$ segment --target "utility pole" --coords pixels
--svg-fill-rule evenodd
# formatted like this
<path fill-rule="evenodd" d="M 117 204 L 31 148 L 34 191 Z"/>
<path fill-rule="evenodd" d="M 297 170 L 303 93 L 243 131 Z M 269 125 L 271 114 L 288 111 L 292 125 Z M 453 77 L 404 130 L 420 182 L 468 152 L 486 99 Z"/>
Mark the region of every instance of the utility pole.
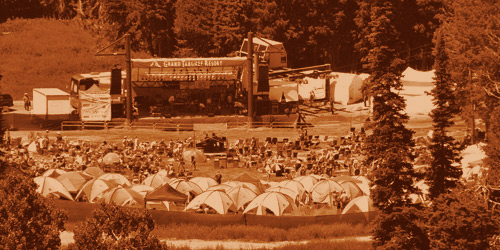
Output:
<path fill-rule="evenodd" d="M 253 119 L 253 33 L 249 31 L 248 36 L 248 44 L 247 51 L 248 69 L 247 67 L 248 72 L 247 79 L 248 85 L 247 89 L 248 97 L 248 121 L 250 125 L 250 127 L 252 127 Z"/>
<path fill-rule="evenodd" d="M 132 102 L 131 71 L 131 50 L 130 45 L 131 41 L 130 34 L 127 33 L 125 36 L 126 36 L 126 76 L 126 88 L 127 92 L 126 97 L 126 125 L 130 126 L 132 123 Z"/>

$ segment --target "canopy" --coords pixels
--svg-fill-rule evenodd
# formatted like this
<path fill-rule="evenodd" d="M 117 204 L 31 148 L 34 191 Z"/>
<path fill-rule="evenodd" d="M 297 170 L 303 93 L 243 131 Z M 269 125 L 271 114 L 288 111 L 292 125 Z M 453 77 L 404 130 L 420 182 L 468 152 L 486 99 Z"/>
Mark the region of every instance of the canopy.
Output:
<path fill-rule="evenodd" d="M 180 192 L 175 189 L 167 183 L 165 183 L 165 184 L 157 188 L 145 196 L 144 200 L 147 202 L 150 201 L 164 201 L 179 202 L 183 203 L 187 201 L 187 195 Z"/>
<path fill-rule="evenodd" d="M 203 152 L 198 149 L 185 149 L 183 153 L 183 157 L 184 161 L 189 163 L 191 162 L 193 157 L 194 157 L 195 161 L 201 163 L 206 161 L 206 159 L 203 153 Z"/>
<path fill-rule="evenodd" d="M 208 189 L 210 187 L 218 185 L 218 183 L 213 179 L 209 177 L 195 177 L 189 180 L 189 181 L 196 184 L 204 191 Z"/>
<path fill-rule="evenodd" d="M 300 176 L 293 179 L 301 183 L 304 187 L 307 192 L 311 192 L 312 188 L 318 181 L 317 179 L 312 176 Z"/>
<path fill-rule="evenodd" d="M 86 168 L 83 172 L 96 178 L 97 178 L 105 173 L 103 170 L 97 167 L 90 167 Z"/>
<path fill-rule="evenodd" d="M 102 197 L 105 203 L 110 204 L 114 204 L 120 206 L 131 206 L 142 207 L 144 204 L 144 198 L 137 192 L 130 188 L 118 187 L 116 187 L 112 189 L 105 192 Z"/>
<path fill-rule="evenodd" d="M 45 171 L 42 175 L 43 176 L 56 178 L 61 175 L 65 173 L 66 173 L 66 171 L 61 169 L 49 169 Z"/>
<path fill-rule="evenodd" d="M 33 178 L 35 183 L 36 183 L 38 187 L 36 191 L 45 197 L 49 197 L 53 195 L 60 197 L 63 197 L 69 200 L 73 200 L 72 196 L 71 195 L 63 185 L 62 183 L 61 183 L 57 180 L 51 177 L 41 176 Z"/>
<path fill-rule="evenodd" d="M 345 207 L 342 212 L 342 214 L 353 213 L 355 213 L 360 212 L 365 213 L 365 217 L 369 222 L 369 217 L 368 212 L 375 211 L 376 211 L 376 209 L 373 205 L 373 203 L 369 196 L 360 196 L 350 201 Z"/>
<path fill-rule="evenodd" d="M 340 184 L 344 189 L 344 190 L 350 199 L 353 199 L 364 195 L 363 191 L 361 190 L 357 184 L 350 181 L 345 181 Z"/>
<path fill-rule="evenodd" d="M 85 195 L 88 202 L 93 203 L 99 198 L 102 197 L 103 193 L 108 190 L 112 188 L 117 187 L 119 184 L 111 180 L 95 179 L 88 181 L 81 189 L 78 193 L 76 197 L 76 201 L 77 200 L 81 198 Z"/>
<path fill-rule="evenodd" d="M 109 165 L 115 163 L 119 163 L 120 161 L 120 156 L 118 154 L 114 153 L 107 153 L 103 158 L 103 163 Z"/>
<path fill-rule="evenodd" d="M 333 202 L 333 197 L 334 193 L 340 194 L 344 189 L 343 188 L 340 184 L 332 180 L 328 179 L 320 181 L 313 186 L 311 194 L 313 202 L 323 203 L 327 203 L 332 204 Z"/>
<path fill-rule="evenodd" d="M 253 210 L 253 209 L 257 209 L 256 214 L 259 215 L 265 215 L 267 209 L 272 212 L 276 216 L 281 216 L 285 212 L 294 210 L 294 206 L 292 201 L 286 198 L 286 196 L 280 193 L 276 192 L 267 192 L 262 194 L 261 194 L 254 199 L 250 203 L 244 211 L 243 213 L 247 213 Z"/>
<path fill-rule="evenodd" d="M 145 185 L 155 188 L 156 188 L 168 182 L 169 180 L 170 179 L 160 173 L 156 173 L 148 176 L 143 180 L 142 184 Z"/>
<path fill-rule="evenodd" d="M 77 193 L 85 183 L 93 178 L 92 176 L 85 174 L 81 172 L 77 172 L 71 171 L 73 172 L 68 172 L 61 175 L 56 178 L 56 179 L 62 183 L 67 190 L 71 193 Z"/>
<path fill-rule="evenodd" d="M 254 184 L 249 182 L 241 181 L 234 181 L 234 180 L 232 181 L 225 182 L 222 184 L 226 184 L 229 185 L 233 187 L 243 187 L 247 188 L 251 190 L 257 194 L 258 194 L 262 193 L 260 189 Z"/>
<path fill-rule="evenodd" d="M 299 195 L 300 194 L 291 189 L 285 187 L 275 186 L 276 187 L 271 187 L 265 190 L 265 192 L 277 192 L 286 195 L 292 199 L 294 201 L 296 201 L 298 199 Z"/>
<path fill-rule="evenodd" d="M 177 179 L 178 180 L 170 181 L 168 184 L 172 186 L 173 188 L 182 193 L 187 195 L 190 193 L 194 194 L 195 196 L 198 195 L 203 192 L 201 188 L 196 184 L 191 182 L 180 179 L 181 180 Z"/>
<path fill-rule="evenodd" d="M 124 186 L 131 186 L 131 184 L 129 180 L 124 176 L 120 174 L 116 173 L 107 173 L 105 174 L 100 176 L 98 179 L 105 180 L 109 180 L 113 181 L 118 184 Z"/>
<path fill-rule="evenodd" d="M 237 181 L 251 183 L 253 184 L 262 191 L 265 189 L 262 183 L 259 178 L 254 177 L 246 173 L 243 174 L 233 179 L 233 181 Z"/>
<path fill-rule="evenodd" d="M 195 209 L 199 208 L 203 204 L 208 206 L 214 209 L 217 213 L 222 214 L 226 214 L 229 209 L 236 210 L 232 199 L 223 191 L 216 190 L 214 191 L 206 191 L 202 193 L 193 199 L 187 206 L 185 210 Z"/>
<path fill-rule="evenodd" d="M 237 211 L 244 208 L 244 206 L 250 202 L 255 198 L 257 197 L 257 193 L 256 193 L 250 189 L 243 186 L 236 186 L 226 191 L 226 193 L 230 196 L 233 201 Z"/>

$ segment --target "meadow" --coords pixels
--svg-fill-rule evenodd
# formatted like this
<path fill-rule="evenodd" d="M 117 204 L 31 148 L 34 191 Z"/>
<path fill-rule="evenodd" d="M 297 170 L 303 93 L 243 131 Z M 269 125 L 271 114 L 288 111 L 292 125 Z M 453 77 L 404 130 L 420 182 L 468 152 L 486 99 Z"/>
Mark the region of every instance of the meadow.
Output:
<path fill-rule="evenodd" d="M 109 71 L 116 64 L 124 68 L 125 58 L 116 56 L 94 56 L 98 49 L 104 47 L 107 42 L 82 29 L 80 24 L 75 20 L 35 19 L 16 19 L 0 24 L 0 72 L 3 76 L 1 84 L 0 92 L 11 94 L 15 100 L 22 99 L 24 92 L 32 94 L 32 88 L 59 88 L 66 91 L 72 75 L 83 73 Z"/>

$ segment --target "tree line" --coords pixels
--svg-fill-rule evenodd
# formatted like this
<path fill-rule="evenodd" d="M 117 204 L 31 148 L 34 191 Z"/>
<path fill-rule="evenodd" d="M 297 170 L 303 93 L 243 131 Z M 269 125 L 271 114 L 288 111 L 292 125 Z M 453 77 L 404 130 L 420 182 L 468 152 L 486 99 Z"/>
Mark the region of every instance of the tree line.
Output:
<path fill-rule="evenodd" d="M 247 33 L 251 31 L 258 36 L 283 42 L 288 53 L 289 67 L 301 67 L 329 63 L 336 71 L 351 72 L 362 70 L 360 53 L 356 45 L 362 36 L 366 36 L 358 27 L 363 11 L 360 7 L 363 1 L 359 0 L 294 0 L 290 1 L 274 0 L 244 0 L 240 1 L 218 0 L 197 1 L 193 0 L 66 0 L 9 0 L 0 2 L 0 23 L 10 18 L 23 18 L 46 17 L 62 19 L 78 19 L 88 29 L 107 41 L 113 41 L 128 32 L 132 34 L 132 43 L 135 50 L 141 50 L 158 57 L 185 57 L 190 56 L 211 57 L 232 55 L 238 50 Z M 432 65 L 432 37 L 438 23 L 436 16 L 441 4 L 440 0 L 411 0 L 401 2 L 398 11 L 398 28 L 402 31 L 403 49 L 408 63 L 418 69 L 429 69 Z"/>

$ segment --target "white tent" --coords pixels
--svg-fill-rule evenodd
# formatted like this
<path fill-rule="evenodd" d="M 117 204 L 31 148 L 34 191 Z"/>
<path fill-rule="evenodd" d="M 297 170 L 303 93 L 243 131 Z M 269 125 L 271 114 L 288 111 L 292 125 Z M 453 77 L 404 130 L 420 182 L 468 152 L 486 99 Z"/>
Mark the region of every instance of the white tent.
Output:
<path fill-rule="evenodd" d="M 430 87 L 434 86 L 434 84 L 435 70 L 427 71 L 419 71 L 414 69 L 410 67 L 409 67 L 402 73 L 402 77 L 401 79 L 403 86 L 411 86 Z"/>
<path fill-rule="evenodd" d="M 311 93 L 312 95 L 313 93 L 315 101 L 316 100 L 324 99 L 326 96 L 325 87 L 326 79 L 305 77 L 303 82 L 299 83 L 282 79 L 274 79 L 270 80 L 269 98 L 270 100 L 281 101 L 283 95 L 286 102 L 297 101 L 299 98 L 305 100 L 310 100 Z"/>
<path fill-rule="evenodd" d="M 361 90 L 362 85 L 363 81 L 362 78 L 355 74 L 347 73 L 340 73 L 336 72 L 331 75 L 336 77 L 330 81 L 332 86 L 331 90 L 331 95 L 333 94 L 335 102 L 344 105 L 351 104 L 356 102 L 362 100 L 363 96 Z"/>

